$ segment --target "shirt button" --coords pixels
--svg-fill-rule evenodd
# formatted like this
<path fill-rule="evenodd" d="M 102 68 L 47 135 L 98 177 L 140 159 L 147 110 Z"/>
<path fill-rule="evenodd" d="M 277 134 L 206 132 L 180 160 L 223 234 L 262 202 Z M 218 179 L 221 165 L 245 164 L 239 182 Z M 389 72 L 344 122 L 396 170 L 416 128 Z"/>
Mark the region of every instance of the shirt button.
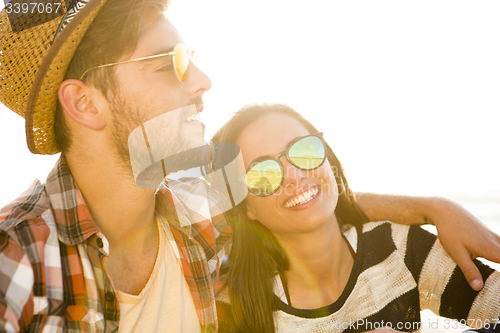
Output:
<path fill-rule="evenodd" d="M 102 240 L 101 238 L 97 238 L 96 242 L 98 247 L 101 248 L 103 248 L 104 245 Z"/>
<path fill-rule="evenodd" d="M 115 298 L 114 294 L 111 292 L 107 292 L 105 295 L 105 299 L 109 302 L 113 302 Z"/>

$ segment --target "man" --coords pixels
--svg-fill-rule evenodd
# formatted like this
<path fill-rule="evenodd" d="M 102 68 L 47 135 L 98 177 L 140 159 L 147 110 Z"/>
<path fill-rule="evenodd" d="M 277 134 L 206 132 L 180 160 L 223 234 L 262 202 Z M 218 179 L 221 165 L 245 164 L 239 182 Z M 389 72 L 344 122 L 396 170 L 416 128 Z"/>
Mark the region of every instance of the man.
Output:
<path fill-rule="evenodd" d="M 168 7 L 165 0 L 80 0 L 61 4 L 64 16 L 46 12 L 22 17 L 16 15 L 15 6 L 5 7 L 0 20 L 2 35 L 1 74 L 4 84 L 0 93 L 2 103 L 26 118 L 28 146 L 33 153 L 44 154 L 62 153 L 61 159 L 47 178 L 46 184 L 36 182 L 19 198 L 0 212 L 0 331 L 90 331 L 101 332 L 132 331 L 213 332 L 217 330 L 214 295 L 220 260 L 228 237 L 228 226 L 222 215 L 214 212 L 211 220 L 201 218 L 164 185 L 158 190 L 137 186 L 133 161 L 128 145 L 129 135 L 137 129 L 146 132 L 146 122 L 166 114 L 172 114 L 167 149 L 173 149 L 159 158 L 163 160 L 170 154 L 200 146 L 204 137 L 195 114 L 203 111 L 203 94 L 212 87 L 209 78 L 185 57 L 186 51 L 177 47 L 183 40 L 175 28 L 161 13 Z M 406 206 L 420 201 L 402 198 L 366 195 L 359 200 L 371 219 L 392 218 L 399 221 L 422 222 L 424 210 L 421 205 Z M 453 211 L 455 206 L 438 200 L 436 206 Z M 469 278 L 477 278 L 477 269 L 469 262 Z M 154 153 L 146 139 L 143 149 L 153 159 Z M 460 246 L 458 257 L 470 259 L 470 254 Z M 465 226 L 468 220 L 460 210 L 456 215 Z M 498 249 L 497 239 L 493 239 L 491 249 Z M 433 222 L 440 213 L 430 215 Z M 406 211 L 399 216 L 393 211 Z"/>
<path fill-rule="evenodd" d="M 47 179 L 46 194 L 40 184 L 34 184 L 27 200 L 35 200 L 35 204 L 27 210 L 8 207 L 4 214 L 9 221 L 29 219 L 33 213 L 44 226 L 40 227 L 27 221 L 16 224 L 15 230 L 24 229 L 29 235 L 2 235 L 2 242 L 7 248 L 2 259 L 17 261 L 12 266 L 10 286 L 3 290 L 1 328 L 10 331 L 35 330 L 47 327 L 74 330 L 112 331 L 125 316 L 119 318 L 115 288 L 126 295 L 139 295 L 151 276 L 158 253 L 160 239 L 155 214 L 155 190 L 147 190 L 135 185 L 128 160 L 127 138 L 132 129 L 154 116 L 194 103 L 199 113 L 203 108 L 202 95 L 212 86 L 208 77 L 194 66 L 190 68 L 188 80 L 181 85 L 170 69 L 164 70 L 165 58 L 115 67 L 117 76 L 107 76 L 107 69 L 97 69 L 88 73 L 82 81 L 76 80 L 88 69 L 109 59 L 109 63 L 125 58 L 137 58 L 170 51 L 182 41 L 177 31 L 161 14 L 166 8 L 166 1 L 113 1 L 104 6 L 105 1 L 82 1 L 73 7 L 62 21 L 66 26 L 60 30 L 44 60 L 50 59 L 53 66 L 73 60 L 66 74 L 67 79 L 59 87 L 53 87 L 53 80 L 63 81 L 65 73 L 58 68 L 45 69 L 48 79 L 42 83 L 35 78 L 35 85 L 50 86 L 52 97 L 40 94 L 37 102 L 28 101 L 28 106 L 35 104 L 25 117 L 39 130 L 30 141 L 30 150 L 39 153 L 52 153 L 59 148 L 53 140 L 56 136 L 64 156 Z M 155 290 L 159 301 L 165 297 L 190 298 L 190 287 L 197 295 L 189 302 L 172 302 L 162 312 L 170 315 L 146 312 L 151 317 L 173 330 L 197 331 L 212 331 L 216 327 L 209 273 L 202 267 L 191 273 L 191 266 L 184 267 L 184 261 L 196 263 L 203 258 L 192 258 L 187 255 L 203 255 L 201 248 L 192 250 L 184 248 L 195 244 L 182 244 L 186 237 L 177 229 L 176 238 L 182 265 L 173 265 L 168 281 L 177 283 L 165 290 Z M 52 101 L 51 109 L 55 110 L 58 90 L 61 109 L 67 111 L 51 121 L 59 129 L 47 139 L 44 118 L 39 123 L 38 112 Z M 74 52 L 82 33 L 81 26 L 91 26 L 74 57 L 66 52 Z M 58 262 L 43 259 L 51 250 L 60 254 Z M 32 239 L 33 253 L 22 250 L 26 237 Z M 15 274 L 23 274 L 27 280 L 17 281 Z M 78 19 L 84 20 L 77 29 L 72 27 Z M 39 34 L 45 33 L 46 25 L 40 26 Z M 215 242 L 202 245 L 216 249 Z M 30 266 L 29 255 L 37 257 Z M 140 103 L 149 100 L 146 108 Z M 89 25 L 94 17 L 97 24 Z M 44 200 L 34 199 L 41 194 Z M 43 244 L 38 250 L 34 244 Z M 44 70 L 42 64 L 37 74 Z M 196 317 L 198 311 L 200 323 Z"/>

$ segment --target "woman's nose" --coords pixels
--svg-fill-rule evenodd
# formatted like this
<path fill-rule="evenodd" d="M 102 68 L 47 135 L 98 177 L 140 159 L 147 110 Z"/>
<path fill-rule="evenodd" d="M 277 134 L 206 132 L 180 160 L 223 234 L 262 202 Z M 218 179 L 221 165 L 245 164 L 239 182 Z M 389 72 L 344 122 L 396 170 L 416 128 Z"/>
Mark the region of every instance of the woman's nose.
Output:
<path fill-rule="evenodd" d="M 293 165 L 283 156 L 281 159 L 282 164 L 283 168 L 283 185 L 285 188 L 288 186 L 292 185 L 299 186 L 300 182 L 307 176 L 307 174 L 305 170 L 300 169 Z"/>

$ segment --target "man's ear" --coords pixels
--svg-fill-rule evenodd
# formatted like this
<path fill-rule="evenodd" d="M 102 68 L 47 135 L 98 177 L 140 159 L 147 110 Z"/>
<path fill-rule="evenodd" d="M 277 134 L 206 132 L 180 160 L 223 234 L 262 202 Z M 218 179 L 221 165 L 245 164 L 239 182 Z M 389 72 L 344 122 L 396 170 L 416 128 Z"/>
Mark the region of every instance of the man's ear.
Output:
<path fill-rule="evenodd" d="M 59 88 L 58 93 L 59 100 L 66 114 L 76 122 L 89 128 L 97 130 L 101 129 L 107 124 L 103 116 L 103 115 L 97 107 L 93 99 L 96 98 L 96 94 L 92 94 L 92 89 L 95 89 L 78 80 L 73 79 L 69 79 L 62 82 Z"/>

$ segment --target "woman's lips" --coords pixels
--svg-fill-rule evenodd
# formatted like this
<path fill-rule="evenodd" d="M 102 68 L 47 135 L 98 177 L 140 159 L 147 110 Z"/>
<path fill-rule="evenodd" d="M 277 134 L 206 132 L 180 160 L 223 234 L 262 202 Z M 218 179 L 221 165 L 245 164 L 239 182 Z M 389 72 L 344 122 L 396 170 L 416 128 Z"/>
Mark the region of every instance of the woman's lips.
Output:
<path fill-rule="evenodd" d="M 318 196 L 320 191 L 318 186 L 314 184 L 308 184 L 295 191 L 291 195 L 287 197 L 283 206 L 290 209 L 300 206 L 303 206 L 313 200 Z"/>

